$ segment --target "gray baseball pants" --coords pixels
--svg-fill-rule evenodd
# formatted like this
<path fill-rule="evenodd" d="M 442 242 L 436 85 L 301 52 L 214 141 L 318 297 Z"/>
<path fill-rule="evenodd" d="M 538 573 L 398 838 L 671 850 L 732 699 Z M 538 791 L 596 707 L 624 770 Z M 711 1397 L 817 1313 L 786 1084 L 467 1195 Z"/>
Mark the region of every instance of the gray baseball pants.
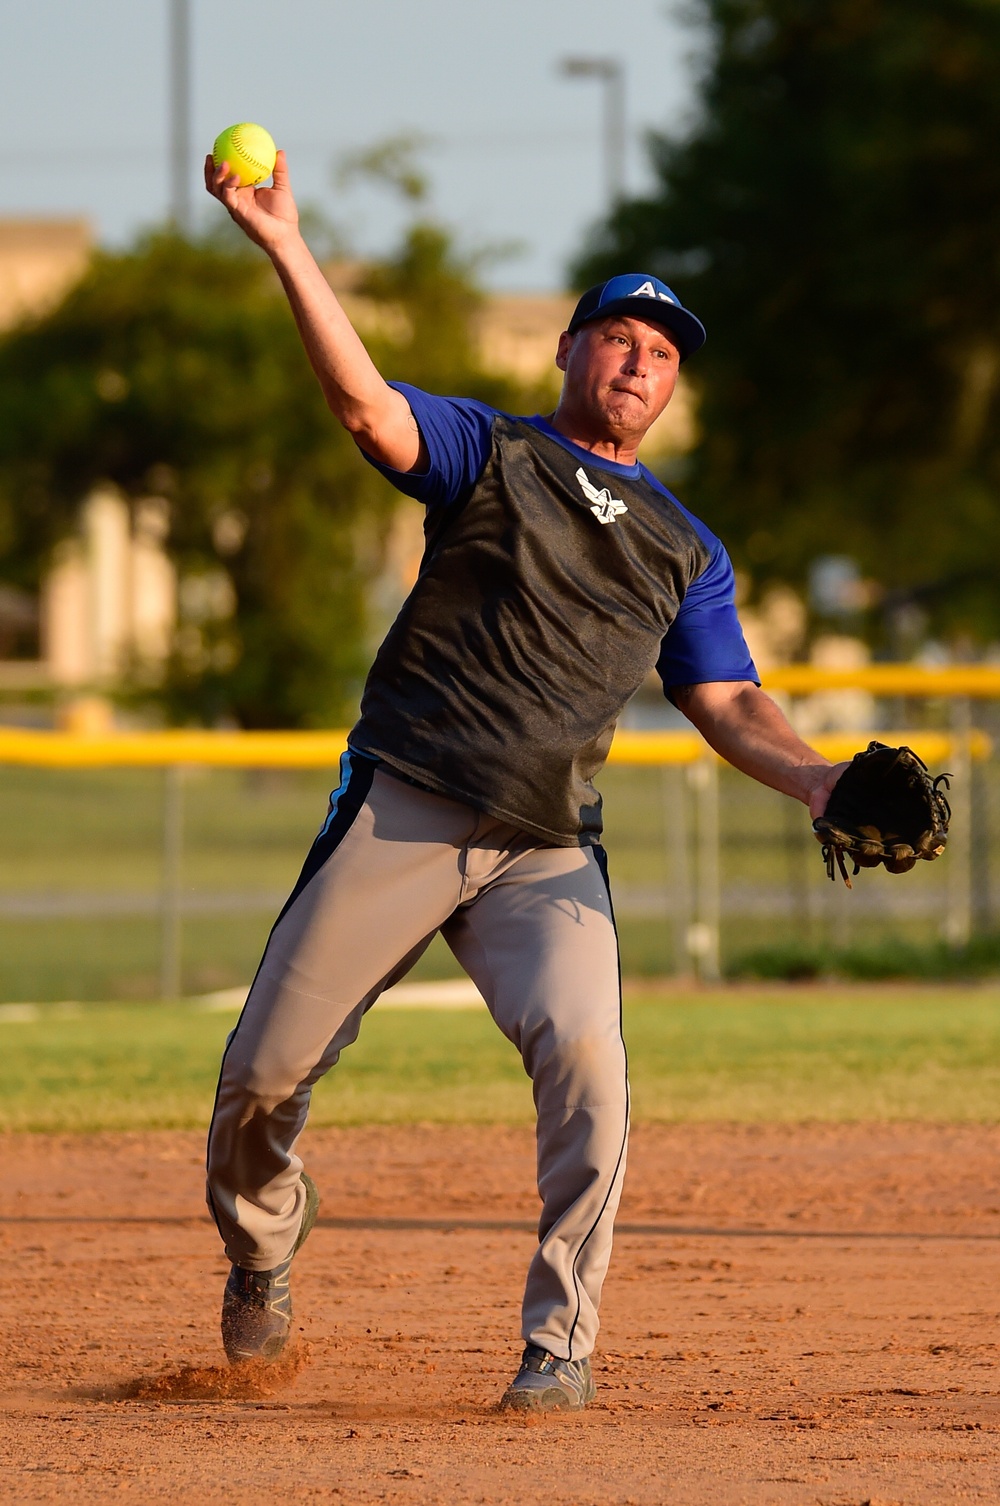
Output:
<path fill-rule="evenodd" d="M 538 1248 L 530 1264 L 522 1312 L 524 1337 L 564 1359 L 584 1358 L 595 1346 L 599 1304 L 625 1168 L 628 1121 L 627 1063 L 622 1036 L 617 944 L 602 849 L 546 846 L 523 831 L 452 800 L 423 791 L 348 753 L 328 819 L 272 932 L 242 1015 L 226 1047 L 209 1139 L 207 1196 L 231 1261 L 246 1268 L 267 1271 L 289 1256 L 305 1204 L 296 1145 L 306 1120 L 312 1087 L 357 1037 L 366 1012 L 384 989 L 403 977 L 439 930 L 485 998 L 496 1024 L 519 1051 L 533 1087 L 537 1116 L 537 1180 L 542 1203 Z"/>

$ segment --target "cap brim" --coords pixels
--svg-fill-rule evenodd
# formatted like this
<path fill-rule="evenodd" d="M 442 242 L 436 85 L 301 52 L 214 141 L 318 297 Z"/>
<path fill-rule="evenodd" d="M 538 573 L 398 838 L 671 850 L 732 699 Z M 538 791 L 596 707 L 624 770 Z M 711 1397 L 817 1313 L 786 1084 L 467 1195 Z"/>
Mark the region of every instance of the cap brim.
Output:
<path fill-rule="evenodd" d="M 609 317 L 623 316 L 659 326 L 672 335 L 677 343 L 682 361 L 702 347 L 707 337 L 705 329 L 698 318 L 678 305 L 648 298 L 632 296 L 614 300 L 581 319 L 571 322 L 568 333 L 574 333 L 585 324 Z"/>

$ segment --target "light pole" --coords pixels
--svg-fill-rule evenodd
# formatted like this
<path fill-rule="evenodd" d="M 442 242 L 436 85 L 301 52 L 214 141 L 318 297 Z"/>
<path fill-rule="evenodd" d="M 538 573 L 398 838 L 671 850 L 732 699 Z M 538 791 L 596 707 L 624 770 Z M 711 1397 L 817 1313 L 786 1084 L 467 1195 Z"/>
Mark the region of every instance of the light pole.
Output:
<path fill-rule="evenodd" d="M 606 199 L 608 208 L 612 209 L 625 192 L 626 148 L 624 67 L 619 59 L 596 57 L 566 57 L 558 65 L 559 71 L 568 78 L 597 78 L 603 83 L 603 149 Z"/>
<path fill-rule="evenodd" d="M 190 19 L 189 0 L 169 0 L 170 158 L 170 217 L 175 229 L 183 235 L 188 235 L 191 229 L 190 168 Z"/>

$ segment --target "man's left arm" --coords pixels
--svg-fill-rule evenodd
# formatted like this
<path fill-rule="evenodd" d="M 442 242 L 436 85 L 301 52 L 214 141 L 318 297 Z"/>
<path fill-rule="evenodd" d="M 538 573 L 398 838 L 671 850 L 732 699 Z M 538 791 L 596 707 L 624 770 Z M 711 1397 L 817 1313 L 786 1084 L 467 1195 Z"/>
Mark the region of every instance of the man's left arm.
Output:
<path fill-rule="evenodd" d="M 670 696 L 709 744 L 728 763 L 758 781 L 806 804 L 813 819 L 823 814 L 831 792 L 847 764 L 833 764 L 799 737 L 774 701 L 751 681 L 719 681 L 671 687 Z"/>

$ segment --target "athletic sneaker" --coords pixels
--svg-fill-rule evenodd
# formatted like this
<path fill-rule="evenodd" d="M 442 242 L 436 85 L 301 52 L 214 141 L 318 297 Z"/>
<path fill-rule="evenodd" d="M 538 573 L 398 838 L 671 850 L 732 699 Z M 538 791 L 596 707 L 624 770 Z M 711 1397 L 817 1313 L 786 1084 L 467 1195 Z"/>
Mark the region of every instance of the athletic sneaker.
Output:
<path fill-rule="evenodd" d="M 596 1391 L 589 1359 L 570 1361 L 562 1360 L 535 1344 L 528 1342 L 523 1353 L 520 1370 L 500 1401 L 501 1409 L 549 1411 L 581 1409 L 593 1399 Z"/>
<path fill-rule="evenodd" d="M 304 1171 L 301 1176 L 306 1192 L 306 1201 L 299 1233 L 290 1257 L 272 1270 L 257 1272 L 233 1265 L 225 1287 L 221 1319 L 222 1338 L 227 1357 L 232 1364 L 253 1359 L 268 1361 L 275 1360 L 284 1348 L 290 1335 L 292 1312 L 289 1277 L 292 1259 L 304 1242 L 315 1222 L 319 1206 L 319 1194 L 310 1177 Z"/>

